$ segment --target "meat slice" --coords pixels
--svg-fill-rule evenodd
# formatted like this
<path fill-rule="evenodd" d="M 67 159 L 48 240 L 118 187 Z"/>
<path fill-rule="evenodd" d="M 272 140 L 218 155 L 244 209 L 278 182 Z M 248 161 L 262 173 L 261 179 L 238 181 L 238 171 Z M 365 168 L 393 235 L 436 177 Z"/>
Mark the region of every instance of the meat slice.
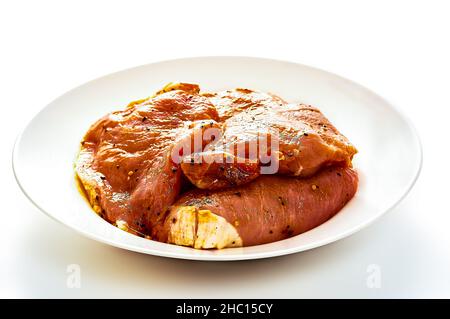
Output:
<path fill-rule="evenodd" d="M 242 88 L 237 89 L 218 92 L 216 93 L 202 93 L 201 95 L 207 97 L 216 108 L 223 126 L 221 132 L 212 133 L 213 142 L 205 148 L 203 152 L 198 152 L 190 156 L 186 156 L 182 165 L 183 171 L 188 179 L 196 186 L 200 188 L 217 189 L 244 184 L 251 181 L 259 175 L 260 160 L 246 156 L 239 156 L 232 148 L 237 146 L 232 144 L 236 139 L 231 130 L 225 130 L 228 120 L 233 117 L 246 112 L 262 112 L 271 110 L 279 106 L 287 104 L 286 102 L 276 95 L 268 93 L 264 93 Z M 251 136 L 254 132 L 244 132 Z M 241 134 L 237 132 L 238 136 Z M 242 134 L 241 137 L 245 138 Z"/>
<path fill-rule="evenodd" d="M 216 109 L 207 98 L 198 95 L 199 89 L 197 85 L 181 84 L 172 84 L 167 86 L 154 97 L 132 103 L 125 110 L 110 113 L 95 123 L 85 135 L 75 167 L 78 176 L 95 211 L 110 222 L 114 223 L 123 229 L 138 234 L 150 234 L 153 226 L 161 220 L 166 209 L 175 201 L 181 186 L 181 171 L 178 163 L 174 162 L 172 151 L 177 144 L 189 142 L 196 131 L 203 129 L 207 124 L 211 126 L 219 119 Z"/>
<path fill-rule="evenodd" d="M 224 121 L 237 114 L 243 111 L 251 110 L 257 108 L 262 108 L 271 109 L 275 107 L 286 103 L 283 99 L 273 94 L 260 92 L 242 88 L 237 88 L 237 89 L 218 92 L 216 93 L 204 93 L 201 95 L 208 97 L 218 111 L 221 121 Z"/>
<path fill-rule="evenodd" d="M 313 177 L 302 179 L 277 175 L 263 176 L 244 186 L 217 191 L 194 190 L 185 194 L 174 204 L 163 225 L 156 234 L 158 240 L 171 243 L 199 248 L 217 248 L 258 245 L 288 238 L 307 231 L 323 223 L 336 214 L 354 195 L 357 189 L 358 179 L 357 174 L 352 168 L 336 167 L 324 169 Z"/>
<path fill-rule="evenodd" d="M 338 131 L 319 110 L 309 105 L 267 102 L 263 105 L 259 103 L 251 107 L 250 103 L 245 104 L 246 109 L 235 113 L 225 121 L 223 134 L 207 146 L 203 152 L 198 153 L 187 156 L 182 164 L 182 170 L 189 180 L 196 186 L 203 189 L 217 189 L 245 184 L 262 174 L 282 174 L 303 177 L 311 176 L 323 167 L 332 165 L 351 166 L 352 157 L 358 150 Z M 228 104 L 225 109 L 229 113 Z"/>

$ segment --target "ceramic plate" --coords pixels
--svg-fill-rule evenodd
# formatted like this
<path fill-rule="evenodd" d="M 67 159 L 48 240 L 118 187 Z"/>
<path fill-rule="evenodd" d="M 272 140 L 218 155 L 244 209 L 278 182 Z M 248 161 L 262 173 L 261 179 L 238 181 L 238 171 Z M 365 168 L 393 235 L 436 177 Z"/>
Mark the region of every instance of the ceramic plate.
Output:
<path fill-rule="evenodd" d="M 419 174 L 422 156 L 420 143 L 415 131 L 407 119 L 387 101 L 360 85 L 336 75 L 308 66 L 282 61 L 244 57 L 201 57 L 166 61 L 137 67 L 102 77 L 71 90 L 47 105 L 29 124 L 17 140 L 13 155 L 13 166 L 18 183 L 26 195 L 40 210 L 69 227 L 91 238 L 117 247 L 148 254 L 168 257 L 201 260 L 237 260 L 263 258 L 295 253 L 330 243 L 360 230 L 391 209 L 408 193 Z M 360 185 L 356 196 L 334 217 L 317 228 L 283 241 L 251 247 L 204 251 L 156 242 L 135 236 L 122 231 L 106 222 L 96 215 L 78 191 L 74 176 L 73 165 L 81 139 L 91 124 L 106 113 L 125 107 L 128 102 L 149 96 L 165 84 L 172 81 L 196 82 L 201 85 L 202 90 L 214 91 L 240 87 L 275 93 L 290 102 L 301 102 L 316 105 L 359 150 L 353 161 L 360 177 Z"/>

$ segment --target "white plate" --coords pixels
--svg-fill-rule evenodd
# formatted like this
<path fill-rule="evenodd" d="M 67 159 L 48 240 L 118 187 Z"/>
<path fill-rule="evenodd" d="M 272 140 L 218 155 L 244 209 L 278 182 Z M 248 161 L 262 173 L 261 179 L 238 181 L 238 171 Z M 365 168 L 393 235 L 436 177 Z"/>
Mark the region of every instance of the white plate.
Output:
<path fill-rule="evenodd" d="M 271 257 L 303 251 L 332 242 L 347 236 L 366 226 L 396 205 L 408 192 L 414 183 L 420 171 L 422 155 L 419 139 L 409 121 L 384 99 L 363 87 L 339 76 L 307 66 L 293 63 L 259 58 L 237 57 L 200 57 L 161 62 L 138 67 L 112 74 L 87 83 L 66 93 L 45 107 L 31 122 L 18 139 L 13 154 L 13 166 L 18 183 L 26 195 L 39 209 L 60 222 L 93 239 L 126 249 L 148 254 L 178 258 L 202 260 L 239 260 Z M 315 229 L 289 239 L 259 246 L 211 251 L 202 251 L 147 240 L 124 232 L 104 221 L 94 213 L 77 190 L 73 170 L 73 164 L 80 141 L 90 125 L 104 114 L 125 107 L 128 102 L 148 96 L 170 81 L 198 82 L 204 90 L 219 90 L 241 87 L 276 93 L 290 102 L 304 102 L 317 106 L 360 151 L 353 160 L 360 176 L 360 185 L 356 196 L 333 218 Z"/>

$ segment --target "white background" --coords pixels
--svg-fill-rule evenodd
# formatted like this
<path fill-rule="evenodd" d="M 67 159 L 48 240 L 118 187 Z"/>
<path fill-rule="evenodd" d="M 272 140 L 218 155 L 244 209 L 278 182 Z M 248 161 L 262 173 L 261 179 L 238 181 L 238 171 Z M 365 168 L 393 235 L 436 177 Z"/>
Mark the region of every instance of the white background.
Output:
<path fill-rule="evenodd" d="M 405 297 L 450 297 L 450 167 L 449 163 L 450 23 L 450 6 L 444 1 L 242 1 L 79 1 L 5 1 L 0 4 L 0 102 L 1 172 L 0 297 L 182 297 L 188 298 L 217 297 L 255 298 L 262 297 L 354 297 L 358 298 Z M 129 67 L 167 59 L 200 55 L 247 55 L 289 60 L 318 67 L 342 75 L 366 86 L 388 99 L 410 117 L 421 135 L 424 151 L 424 166 L 417 184 L 402 203 L 371 226 L 348 238 L 321 248 L 293 255 L 265 260 L 222 263 L 208 263 L 166 259 L 129 252 L 92 241 L 49 219 L 30 204 L 16 185 L 11 168 L 11 153 L 15 138 L 37 111 L 62 93 L 91 79 Z M 81 266 L 81 289 L 67 289 L 67 267 L 70 263 Z M 367 287 L 368 266 L 376 264 L 381 273 L 381 288 Z"/>

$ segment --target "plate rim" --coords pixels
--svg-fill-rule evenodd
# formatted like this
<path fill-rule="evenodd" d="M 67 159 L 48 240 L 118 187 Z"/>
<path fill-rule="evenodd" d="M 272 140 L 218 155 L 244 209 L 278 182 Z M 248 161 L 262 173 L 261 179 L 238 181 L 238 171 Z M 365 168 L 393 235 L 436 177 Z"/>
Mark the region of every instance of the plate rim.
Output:
<path fill-rule="evenodd" d="M 20 189 L 28 200 L 40 211 L 52 219 L 78 233 L 86 237 L 111 246 L 143 254 L 187 260 L 204 261 L 232 261 L 262 259 L 287 255 L 313 249 L 338 241 L 351 235 L 368 226 L 384 215 L 391 211 L 401 203 L 407 196 L 419 178 L 423 165 L 423 146 L 420 137 L 416 128 L 408 116 L 394 104 L 384 97 L 368 88 L 364 85 L 330 71 L 305 64 L 292 61 L 262 57 L 233 55 L 211 55 L 207 56 L 194 56 L 163 60 L 158 61 L 123 69 L 97 77 L 72 88 L 58 96 L 48 103 L 37 112 L 32 117 L 18 135 L 15 140 L 12 152 L 12 168 L 14 177 Z M 382 211 L 354 227 L 342 232 L 338 236 L 324 238 L 323 240 L 301 246 L 264 252 L 234 255 L 209 255 L 180 253 L 149 248 L 144 249 L 117 241 L 106 239 L 99 235 L 88 232 L 73 226 L 57 218 L 52 214 L 44 210 L 32 197 L 21 183 L 18 171 L 20 171 L 17 166 L 18 156 L 18 146 L 21 143 L 23 135 L 29 127 L 41 113 L 50 105 L 65 95 L 82 87 L 106 77 L 116 75 L 123 72 L 159 64 L 166 63 L 180 62 L 190 60 L 201 60 L 204 59 L 244 59 L 259 60 L 260 62 L 283 63 L 296 65 L 331 75 L 339 79 L 365 90 L 369 93 L 379 98 L 387 105 L 398 114 L 400 118 L 404 121 L 411 133 L 417 147 L 418 155 L 418 160 L 417 165 L 414 169 L 414 174 L 401 192 L 402 194 Z"/>

